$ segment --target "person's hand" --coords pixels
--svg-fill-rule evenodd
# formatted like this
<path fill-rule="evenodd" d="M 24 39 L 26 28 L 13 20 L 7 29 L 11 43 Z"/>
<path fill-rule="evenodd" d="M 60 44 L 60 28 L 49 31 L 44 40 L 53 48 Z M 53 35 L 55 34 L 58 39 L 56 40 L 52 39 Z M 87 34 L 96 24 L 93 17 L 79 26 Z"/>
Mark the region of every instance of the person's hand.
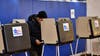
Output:
<path fill-rule="evenodd" d="M 37 45 L 39 45 L 43 43 L 41 42 L 40 42 L 37 38 L 36 41 L 35 41 Z"/>

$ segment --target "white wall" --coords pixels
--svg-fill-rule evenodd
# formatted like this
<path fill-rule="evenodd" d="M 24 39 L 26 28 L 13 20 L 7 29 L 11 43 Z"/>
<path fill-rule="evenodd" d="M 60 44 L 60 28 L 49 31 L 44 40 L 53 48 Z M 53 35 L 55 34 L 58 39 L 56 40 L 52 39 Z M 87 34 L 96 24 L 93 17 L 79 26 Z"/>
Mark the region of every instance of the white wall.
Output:
<path fill-rule="evenodd" d="M 100 0 L 87 0 L 87 16 L 99 16 L 100 18 Z"/>
<path fill-rule="evenodd" d="M 100 0 L 87 0 L 87 16 L 96 16 L 100 17 Z M 90 40 L 87 40 L 87 53 L 89 53 L 93 50 L 91 50 Z M 92 42 L 100 41 L 100 40 L 96 39 L 93 39 Z"/>

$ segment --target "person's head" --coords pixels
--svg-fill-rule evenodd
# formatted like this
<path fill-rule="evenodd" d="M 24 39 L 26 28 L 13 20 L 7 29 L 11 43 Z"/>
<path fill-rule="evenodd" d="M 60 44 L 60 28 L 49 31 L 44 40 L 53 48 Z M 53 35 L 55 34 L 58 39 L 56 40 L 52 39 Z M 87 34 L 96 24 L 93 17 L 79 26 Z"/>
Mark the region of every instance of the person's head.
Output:
<path fill-rule="evenodd" d="M 41 22 L 42 20 L 43 22 L 43 18 L 47 18 L 47 15 L 45 11 L 40 11 L 37 16 L 37 20 L 40 24 Z"/>
<path fill-rule="evenodd" d="M 39 14 L 37 16 L 40 18 L 47 18 L 47 13 L 45 11 L 41 11 L 37 13 Z"/>

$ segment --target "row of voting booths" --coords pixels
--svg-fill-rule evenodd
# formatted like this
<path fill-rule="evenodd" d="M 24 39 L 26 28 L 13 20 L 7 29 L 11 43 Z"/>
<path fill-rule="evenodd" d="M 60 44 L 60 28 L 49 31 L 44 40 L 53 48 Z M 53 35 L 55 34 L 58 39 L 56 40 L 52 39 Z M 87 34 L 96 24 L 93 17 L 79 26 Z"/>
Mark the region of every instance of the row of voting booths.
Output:
<path fill-rule="evenodd" d="M 96 17 L 79 17 L 76 22 L 76 26 L 77 34 L 80 38 L 84 37 L 82 38 L 95 38 L 100 36 L 100 19 Z"/>
<path fill-rule="evenodd" d="M 89 39 L 90 41 L 90 47 L 91 51 L 92 52 L 88 53 L 82 55 L 92 55 L 90 56 L 96 55 L 100 55 L 100 50 L 98 53 L 98 50 L 95 51 L 95 49 L 99 49 L 99 48 L 92 49 L 95 48 L 92 46 L 96 44 L 92 44 L 92 39 L 96 38 L 94 39 L 98 38 L 99 40 L 100 34 L 100 18 L 96 17 L 79 17 L 76 21 L 76 31 L 77 37 L 80 37 L 77 39 L 81 39 L 79 38 L 84 39 Z M 87 50 L 87 45 L 86 47 L 86 52 Z"/>
<path fill-rule="evenodd" d="M 1 54 L 8 53 L 16 53 L 14 52 L 29 50 L 31 47 L 29 32 L 27 23 L 13 23 L 11 24 L 6 24 L 1 26 L 0 29 L 0 52 Z M 70 45 L 74 40 L 75 35 L 74 37 L 74 35 L 73 24 L 69 18 L 59 18 L 56 22 L 54 18 L 46 18 L 48 19 L 43 19 L 43 21 L 41 23 L 41 35 L 44 45 L 47 44 L 55 44 L 57 46 L 64 44 L 70 43 Z M 76 21 L 76 35 L 79 37 L 76 39 L 81 39 L 79 38 L 86 39 L 90 39 L 100 37 L 100 19 L 96 17 L 79 17 Z M 72 55 L 74 55 L 73 50 L 72 45 L 69 47 L 71 47 Z M 77 41 L 76 48 L 76 49 L 78 48 L 78 43 Z M 76 53 L 77 55 L 77 49 L 76 51 L 75 55 Z M 42 56 L 43 56 L 43 52 L 42 51 Z M 44 47 L 43 45 L 43 49 L 44 51 Z M 59 52 L 57 55 L 59 56 Z"/>
<path fill-rule="evenodd" d="M 68 18 L 59 18 L 56 22 L 54 18 L 46 18 L 48 19 L 43 19 L 43 21 L 41 23 L 41 31 L 42 39 L 45 45 L 46 44 L 53 44 L 54 45 L 55 43 L 56 49 L 56 54 L 57 52 L 56 56 L 60 56 L 60 51 L 59 53 L 60 49 L 59 51 L 59 46 L 65 44 L 70 43 L 70 47 L 72 51 L 71 53 L 73 54 L 72 46 L 71 42 L 73 42 L 74 38 L 73 24 L 72 23 L 70 19 Z M 42 48 L 44 49 L 44 47 Z M 42 55 L 43 56 L 43 52 Z M 44 51 L 45 50 L 43 50 L 43 51 Z"/>
<path fill-rule="evenodd" d="M 99 38 L 100 36 L 100 19 L 97 17 L 78 17 L 80 18 L 76 19 L 76 36 L 74 36 L 73 25 L 70 19 L 68 18 L 59 18 L 55 23 L 55 20 L 53 19 L 44 19 L 41 23 L 42 40 L 44 41 L 44 44 L 58 44 L 58 45 L 62 44 L 60 45 L 70 43 L 71 45 L 71 41 L 72 43 L 75 39 L 73 38 L 77 36 L 78 37 L 77 40 L 75 49 L 75 53 L 73 53 L 72 46 L 73 45 L 70 46 L 72 55 L 77 54 L 78 45 L 79 39 L 90 39 L 90 40 L 95 38 Z M 90 54 L 89 52 L 90 55 L 94 55 L 94 51 L 93 53 L 94 50 L 92 50 Z M 83 54 L 81 55 L 84 55 L 89 54 L 87 53 Z M 92 48 L 92 43 L 91 45 L 91 50 Z M 85 53 L 87 50 L 86 48 L 86 50 Z M 57 55 L 59 56 L 59 54 Z"/>
<path fill-rule="evenodd" d="M 15 20 L 13 21 L 17 23 L 15 23 L 7 24 L 2 25 L 0 29 L 0 41 L 1 39 L 0 44 L 1 44 L 0 47 L 0 54 L 13 53 L 24 51 L 30 49 L 31 47 L 29 32 L 27 23 L 18 23 L 20 20 L 18 21 L 19 20 Z M 47 19 L 43 19 L 43 21 L 41 23 L 41 29 L 42 39 L 44 44 L 58 44 L 56 45 L 63 44 L 68 42 L 72 42 L 74 40 L 74 36 L 73 27 L 71 20 L 66 18 L 62 18 L 60 19 L 56 22 L 54 18 L 49 18 Z"/>
<path fill-rule="evenodd" d="M 43 19 L 43 21 L 41 23 L 41 29 L 42 39 L 45 44 L 60 44 L 61 42 L 61 44 L 73 41 L 74 40 L 74 36 L 73 27 L 71 20 L 67 18 L 63 18 L 59 19 L 56 23 L 55 19 L 51 19 L 47 18 L 49 19 Z"/>

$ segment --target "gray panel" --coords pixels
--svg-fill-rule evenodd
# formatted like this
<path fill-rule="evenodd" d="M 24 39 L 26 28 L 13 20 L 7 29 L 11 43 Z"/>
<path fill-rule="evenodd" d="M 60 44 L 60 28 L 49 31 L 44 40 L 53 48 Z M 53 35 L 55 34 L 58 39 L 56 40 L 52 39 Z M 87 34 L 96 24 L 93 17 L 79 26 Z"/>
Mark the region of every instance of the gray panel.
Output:
<path fill-rule="evenodd" d="M 25 23 L 18 23 L 14 24 L 7 24 L 3 26 L 3 31 L 4 29 L 3 33 L 4 31 L 4 36 L 5 46 L 6 52 L 12 52 L 21 51 L 27 49 L 29 49 L 31 47 L 29 34 L 28 25 Z M 22 30 L 22 34 L 20 34 L 21 30 L 20 32 L 17 28 L 16 33 L 17 34 L 13 34 L 13 29 L 12 31 L 13 27 L 21 27 Z M 18 32 L 19 32 L 20 33 L 18 33 Z"/>
<path fill-rule="evenodd" d="M 92 17 L 91 22 L 93 31 L 93 35 L 96 36 L 100 35 L 100 19 L 96 18 L 97 17 Z"/>
<path fill-rule="evenodd" d="M 51 18 L 46 18 L 48 19 L 43 19 L 43 21 L 41 23 L 41 30 L 42 40 L 44 40 L 44 43 L 47 44 L 56 44 L 58 40 L 57 32 L 56 28 L 55 19 Z"/>
<path fill-rule="evenodd" d="M 2 30 L 0 26 L 0 53 L 3 53 L 4 47 L 3 38 L 2 34 Z"/>
<path fill-rule="evenodd" d="M 87 17 L 79 17 L 76 21 L 76 33 L 79 37 L 83 37 L 86 38 L 90 36 L 91 35 L 89 22 L 89 18 Z"/>
<path fill-rule="evenodd" d="M 65 43 L 70 42 L 74 40 L 74 35 L 73 26 L 71 20 L 68 18 L 59 18 L 59 20 L 57 22 L 59 35 L 59 39 L 61 43 Z"/>

